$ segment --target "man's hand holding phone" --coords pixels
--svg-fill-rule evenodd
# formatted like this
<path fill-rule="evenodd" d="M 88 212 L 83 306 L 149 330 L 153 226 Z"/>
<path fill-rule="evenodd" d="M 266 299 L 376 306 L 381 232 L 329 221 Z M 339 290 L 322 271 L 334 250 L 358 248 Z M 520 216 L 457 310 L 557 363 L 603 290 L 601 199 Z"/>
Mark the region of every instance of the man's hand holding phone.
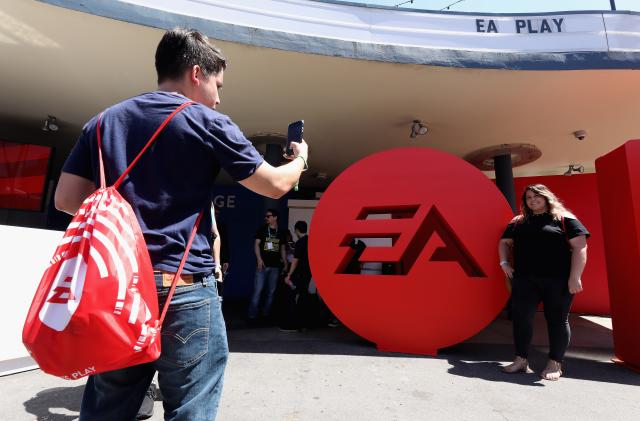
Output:
<path fill-rule="evenodd" d="M 287 140 L 284 157 L 292 161 L 298 158 L 304 163 L 301 171 L 306 171 L 308 168 L 308 144 L 303 140 L 304 120 L 299 120 L 290 124 L 288 128 Z M 298 174 L 298 179 L 293 187 L 294 191 L 298 191 L 299 173 Z"/>
<path fill-rule="evenodd" d="M 299 120 L 294 122 L 293 122 L 288 126 L 287 139 L 285 150 L 285 158 L 292 160 L 299 156 L 303 158 L 306 164 L 308 156 L 308 147 L 303 138 L 304 126 L 304 120 Z"/>
<path fill-rule="evenodd" d="M 292 160 L 300 156 L 307 162 L 308 156 L 308 146 L 306 142 L 302 139 L 300 143 L 291 143 L 291 154 L 286 154 L 283 156 L 287 159 Z"/>

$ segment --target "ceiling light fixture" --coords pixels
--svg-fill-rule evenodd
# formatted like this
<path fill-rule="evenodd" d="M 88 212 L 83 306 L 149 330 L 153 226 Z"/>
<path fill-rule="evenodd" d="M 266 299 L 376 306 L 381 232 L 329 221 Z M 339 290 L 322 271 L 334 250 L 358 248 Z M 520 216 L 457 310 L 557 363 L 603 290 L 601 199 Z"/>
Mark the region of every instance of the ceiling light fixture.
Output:
<path fill-rule="evenodd" d="M 48 132 L 56 132 L 60 129 L 57 123 L 57 118 L 54 116 L 48 115 L 47 119 L 45 120 L 44 125 L 42 128 L 43 131 Z"/>
<path fill-rule="evenodd" d="M 564 176 L 571 176 L 573 172 L 577 173 L 581 173 L 580 174 L 584 173 L 584 167 L 581 165 L 576 165 L 570 164 L 566 172 L 563 173 Z"/>
<path fill-rule="evenodd" d="M 412 126 L 411 127 L 411 131 L 410 138 L 414 138 L 419 135 L 426 135 L 428 132 L 429 128 L 420 121 L 422 120 L 413 120 Z"/>

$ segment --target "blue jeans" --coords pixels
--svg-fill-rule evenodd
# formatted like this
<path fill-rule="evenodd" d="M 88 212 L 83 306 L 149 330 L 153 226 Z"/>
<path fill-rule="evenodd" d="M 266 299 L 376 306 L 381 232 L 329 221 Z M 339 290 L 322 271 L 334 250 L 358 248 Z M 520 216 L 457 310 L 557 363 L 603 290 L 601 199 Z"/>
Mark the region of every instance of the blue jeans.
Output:
<path fill-rule="evenodd" d="M 165 420 L 206 421 L 215 420 L 223 383 L 223 377 L 228 355 L 228 348 L 225 325 L 221 311 L 221 304 L 217 291 L 215 278 L 210 274 L 191 285 L 177 287 L 171 302 L 161 331 L 162 351 L 160 358 L 156 361 L 96 375 L 89 377 L 84 392 L 80 414 L 80 421 L 124 421 L 135 420 L 137 412 L 156 371 L 158 371 L 158 383 L 163 396 Z M 158 287 L 158 296 L 160 312 L 164 305 L 169 288 Z"/>
<path fill-rule="evenodd" d="M 261 271 L 256 272 L 254 284 L 254 289 L 248 312 L 248 318 L 256 318 L 258 314 L 260 300 L 265 284 L 267 288 L 266 293 L 266 297 L 263 305 L 261 314 L 264 316 L 269 316 L 275 290 L 277 286 L 278 279 L 282 268 L 276 267 L 263 267 L 265 268 Z"/>

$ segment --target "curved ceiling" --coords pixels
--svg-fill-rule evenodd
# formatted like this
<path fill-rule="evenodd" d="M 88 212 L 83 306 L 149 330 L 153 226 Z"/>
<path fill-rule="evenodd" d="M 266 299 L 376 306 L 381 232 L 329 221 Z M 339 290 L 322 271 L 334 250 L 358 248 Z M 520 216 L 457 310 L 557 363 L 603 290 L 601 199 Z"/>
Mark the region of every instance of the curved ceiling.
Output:
<path fill-rule="evenodd" d="M 595 159 L 631 138 L 640 138 L 640 124 L 636 123 L 640 108 L 640 71 L 629 69 L 538 71 L 462 68 L 374 61 L 299 52 L 213 39 L 229 59 L 220 111 L 230 115 L 248 136 L 263 133 L 284 133 L 290 120 L 305 119 L 305 137 L 311 145 L 311 171 L 305 174 L 303 184 L 321 186 L 328 181 L 313 179 L 314 172 L 327 173 L 329 181 L 355 160 L 374 152 L 393 147 L 408 146 L 432 147 L 464 157 L 479 149 L 504 143 L 527 143 L 536 145 L 543 153 L 539 160 L 515 169 L 515 175 L 562 174 L 569 164 L 581 164 L 592 171 Z M 90 117 L 111 104 L 155 87 L 154 51 L 164 30 L 67 9 L 29 0 L 9 0 L 0 4 L 0 53 L 4 59 L 0 71 L 3 94 L 0 98 L 0 118 L 40 122 L 48 114 L 57 116 L 61 126 L 78 131 Z M 421 119 L 430 128 L 429 135 L 409 138 L 413 119 Z M 586 130 L 589 136 L 578 142 L 571 133 L 577 130 Z M 69 146 L 75 138 L 59 139 L 55 142 Z M 105 3 L 101 1 L 83 1 L 84 6 Z"/>

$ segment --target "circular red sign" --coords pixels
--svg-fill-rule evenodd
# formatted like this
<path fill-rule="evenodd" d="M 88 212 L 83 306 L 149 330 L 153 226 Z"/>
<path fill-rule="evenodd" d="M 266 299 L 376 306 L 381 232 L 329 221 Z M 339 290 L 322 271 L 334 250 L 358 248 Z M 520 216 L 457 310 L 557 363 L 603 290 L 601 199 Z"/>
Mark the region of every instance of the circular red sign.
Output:
<path fill-rule="evenodd" d="M 509 205 L 490 179 L 470 164 L 457 157 L 440 151 L 423 148 L 401 148 L 374 154 L 352 165 L 335 180 L 323 195 L 313 215 L 310 238 L 310 261 L 313 275 L 323 299 L 338 318 L 353 331 L 376 344 L 382 350 L 434 355 L 438 349 L 463 341 L 478 332 L 493 320 L 503 307 L 508 296 L 504 276 L 498 264 L 497 244 L 506 224 L 512 216 Z M 362 265 L 381 268 L 385 274 L 356 273 Z M 358 239 L 369 245 L 363 251 L 358 245 Z"/>

